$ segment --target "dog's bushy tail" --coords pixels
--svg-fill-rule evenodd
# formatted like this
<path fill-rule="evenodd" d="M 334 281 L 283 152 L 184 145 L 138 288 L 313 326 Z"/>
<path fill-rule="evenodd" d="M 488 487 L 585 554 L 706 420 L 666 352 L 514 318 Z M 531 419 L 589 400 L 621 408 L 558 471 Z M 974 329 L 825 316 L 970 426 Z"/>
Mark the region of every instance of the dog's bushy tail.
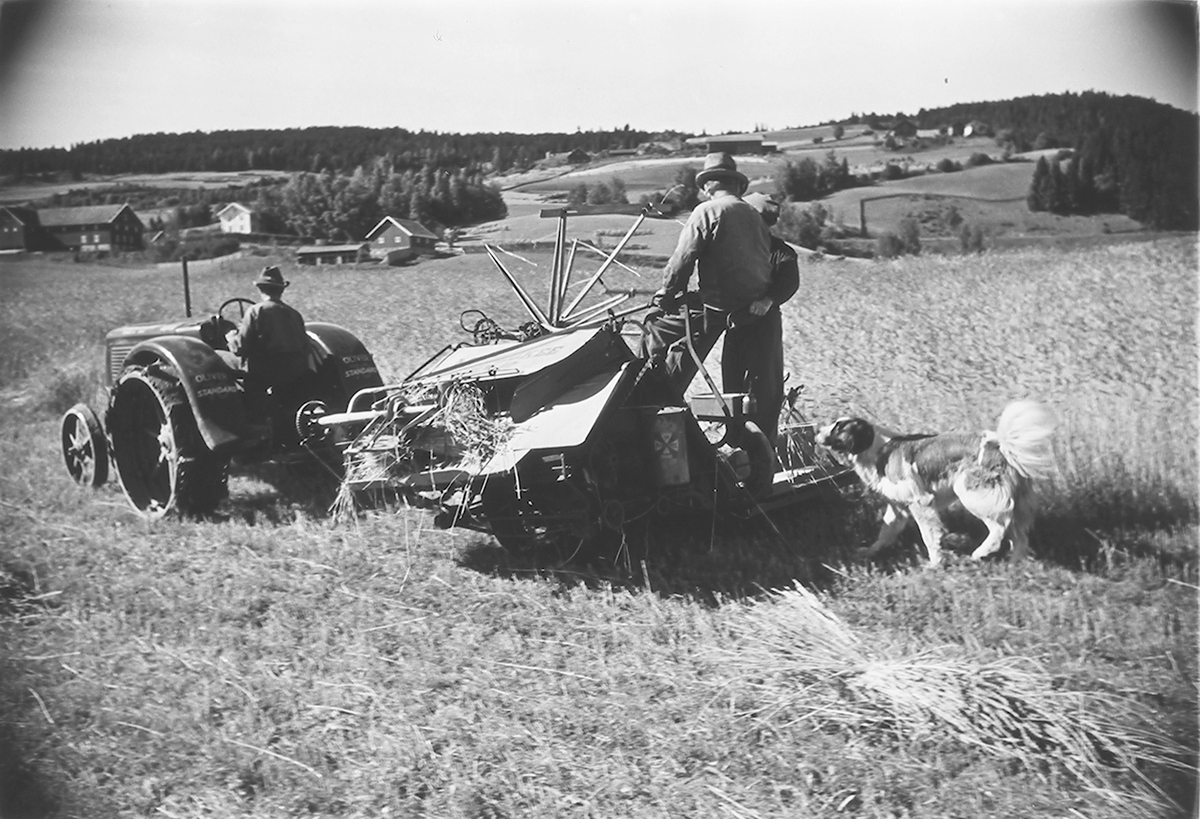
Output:
<path fill-rule="evenodd" d="M 1025 478 L 1047 478 L 1055 475 L 1056 469 L 1052 448 L 1052 440 L 1055 424 L 1054 416 L 1047 407 L 1034 401 L 1022 400 L 1009 403 L 1002 412 L 997 425 L 997 436 L 1001 455 Z"/>

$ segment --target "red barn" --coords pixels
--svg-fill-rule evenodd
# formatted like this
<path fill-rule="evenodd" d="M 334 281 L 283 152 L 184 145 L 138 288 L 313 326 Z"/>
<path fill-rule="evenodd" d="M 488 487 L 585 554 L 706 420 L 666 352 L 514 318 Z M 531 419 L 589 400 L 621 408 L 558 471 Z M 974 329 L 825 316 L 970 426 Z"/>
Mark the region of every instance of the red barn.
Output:
<path fill-rule="evenodd" d="M 365 242 L 334 245 L 301 246 L 297 248 L 296 253 L 297 263 L 309 265 L 351 264 L 370 259 L 370 243 Z"/>
<path fill-rule="evenodd" d="M 422 253 L 432 254 L 436 252 L 437 236 L 418 222 L 386 216 L 366 235 L 366 241 L 371 244 L 371 255 L 376 258 L 385 259 L 389 261 L 403 260 Z"/>
<path fill-rule="evenodd" d="M 0 252 L 7 252 L 39 249 L 39 226 L 36 212 L 29 208 L 4 206 L 0 208 Z"/>
<path fill-rule="evenodd" d="M 144 225 L 131 208 L 126 204 L 47 209 L 39 210 L 37 214 L 43 233 L 52 238 L 55 249 L 90 251 L 134 250 L 142 249 Z"/>
<path fill-rule="evenodd" d="M 690 147 L 702 149 L 709 153 L 718 152 L 724 152 L 732 154 L 753 155 L 766 153 L 768 150 L 761 134 L 732 134 L 725 135 L 694 137 L 687 140 L 686 144 Z"/>

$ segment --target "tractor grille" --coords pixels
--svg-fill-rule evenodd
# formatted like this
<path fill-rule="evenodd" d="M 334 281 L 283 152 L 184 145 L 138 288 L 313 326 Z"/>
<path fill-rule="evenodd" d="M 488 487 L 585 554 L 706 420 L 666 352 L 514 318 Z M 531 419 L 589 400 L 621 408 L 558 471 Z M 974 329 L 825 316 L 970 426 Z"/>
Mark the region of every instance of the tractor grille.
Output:
<path fill-rule="evenodd" d="M 136 340 L 118 340 L 113 342 L 108 346 L 107 361 L 108 386 L 115 384 L 122 371 L 125 358 L 135 345 Z"/>

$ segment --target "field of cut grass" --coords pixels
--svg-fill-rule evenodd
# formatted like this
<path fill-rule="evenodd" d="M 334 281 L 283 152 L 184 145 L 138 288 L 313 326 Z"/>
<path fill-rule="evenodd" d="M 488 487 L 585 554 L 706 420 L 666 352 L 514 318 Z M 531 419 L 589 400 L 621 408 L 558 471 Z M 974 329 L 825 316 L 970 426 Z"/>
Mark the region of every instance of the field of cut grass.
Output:
<path fill-rule="evenodd" d="M 1143 225 L 1119 213 L 1089 217 L 1030 212 L 1024 202 L 1033 174 L 1033 161 L 990 164 L 948 173 L 934 171 L 937 162 L 946 157 L 963 164 L 971 154 L 979 151 L 1000 156 L 992 139 L 973 138 L 919 152 L 893 152 L 868 144 L 821 143 L 821 153 L 790 151 L 764 157 L 738 156 L 739 167 L 751 178 L 751 189 L 775 194 L 776 182 L 786 162 L 794 162 L 808 156 L 821 163 L 829 151 L 848 160 L 853 174 L 877 173 L 887 161 L 908 164 L 918 176 L 838 191 L 818 201 L 828 214 L 828 222 L 856 232 L 860 227 L 860 201 L 870 199 L 866 207 L 869 236 L 896 230 L 902 219 L 913 216 L 922 222 L 923 239 L 957 238 L 957 228 L 943 228 L 926 217 L 931 210 L 944 212 L 953 207 L 965 223 L 981 229 L 994 247 L 1017 240 L 1041 240 L 1059 237 L 1081 238 L 1143 231 Z M 524 184 L 505 196 L 512 201 L 509 218 L 474 228 L 467 233 L 491 242 L 552 241 L 555 223 L 536 217 L 538 206 L 548 206 L 580 182 L 590 186 L 619 177 L 625 184 L 632 202 L 642 194 L 667 191 L 680 167 L 701 167 L 702 156 L 636 159 L 596 164 Z M 647 221 L 641 242 L 649 253 L 670 254 L 678 233 L 676 223 Z M 617 230 L 623 222 L 619 217 L 589 217 L 588 229 Z"/>
<path fill-rule="evenodd" d="M 68 481 L 58 449 L 58 414 L 77 399 L 99 400 L 103 333 L 115 324 L 182 313 L 179 271 L 30 260 L 0 264 L 0 554 L 0 816 L 532 816 L 943 817 L 1084 816 L 1094 819 L 1192 816 L 1195 805 L 1198 459 L 1195 238 L 1068 252 L 1040 250 L 869 263 L 805 263 L 800 293 L 785 308 L 786 360 L 806 414 L 821 421 L 851 411 L 909 430 L 989 429 L 1006 401 L 1030 396 L 1057 412 L 1059 475 L 1047 485 L 1029 563 L 970 562 L 971 526 L 952 536 L 946 569 L 922 569 L 912 536 L 872 567 L 856 563 L 853 551 L 873 535 L 877 502 L 855 492 L 749 523 L 673 519 L 640 532 L 629 561 L 507 552 L 482 532 L 434 530 L 428 512 L 385 508 L 336 526 L 328 517 L 329 485 L 271 470 L 240 476 L 213 519 L 148 523 L 134 516 L 116 488 L 85 492 Z M 458 311 L 479 307 L 508 327 L 525 319 L 486 256 L 469 255 L 398 268 L 301 269 L 283 260 L 291 300 L 308 316 L 341 323 L 360 334 L 389 376 L 401 376 L 446 343 L 462 340 Z M 203 314 L 231 295 L 246 295 L 264 256 L 195 269 L 192 301 Z M 512 268 L 536 292 L 545 287 L 545 253 Z M 614 287 L 642 281 L 624 270 Z"/>
<path fill-rule="evenodd" d="M 79 180 L 50 183 L 29 183 L 17 185 L 0 186 L 0 203 L 15 204 L 47 198 L 56 194 L 64 194 L 72 190 L 105 190 L 127 186 L 143 188 L 202 189 L 206 190 L 227 188 L 232 185 L 244 185 L 266 178 L 278 179 L 288 176 L 282 172 L 267 170 L 238 172 L 184 172 L 161 174 L 125 174 L 109 176 L 89 175 Z"/>

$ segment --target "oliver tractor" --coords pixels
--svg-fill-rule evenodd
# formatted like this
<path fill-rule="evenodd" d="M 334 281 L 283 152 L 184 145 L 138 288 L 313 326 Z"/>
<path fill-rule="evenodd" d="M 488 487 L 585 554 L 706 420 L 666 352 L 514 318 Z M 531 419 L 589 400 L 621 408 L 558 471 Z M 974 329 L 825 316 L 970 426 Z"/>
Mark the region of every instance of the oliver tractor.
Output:
<path fill-rule="evenodd" d="M 97 487 L 107 482 L 110 462 L 127 499 L 142 515 L 155 519 L 168 513 L 201 514 L 212 511 L 226 495 L 230 463 L 285 459 L 303 454 L 296 431 L 296 415 L 307 402 L 320 401 L 320 406 L 344 409 L 352 395 L 382 383 L 371 355 L 356 337 L 341 327 L 316 321 L 306 324 L 313 351 L 314 370 L 285 395 L 270 395 L 270 417 L 251 417 L 243 397 L 241 364 L 226 348 L 225 333 L 253 302 L 236 296 L 225 301 L 215 315 L 203 320 L 191 316 L 189 296 L 187 314 L 184 319 L 119 327 L 107 333 L 105 379 L 109 397 L 103 423 L 87 404 L 77 404 L 63 416 L 61 431 L 62 451 L 68 472 L 77 483 Z"/>

